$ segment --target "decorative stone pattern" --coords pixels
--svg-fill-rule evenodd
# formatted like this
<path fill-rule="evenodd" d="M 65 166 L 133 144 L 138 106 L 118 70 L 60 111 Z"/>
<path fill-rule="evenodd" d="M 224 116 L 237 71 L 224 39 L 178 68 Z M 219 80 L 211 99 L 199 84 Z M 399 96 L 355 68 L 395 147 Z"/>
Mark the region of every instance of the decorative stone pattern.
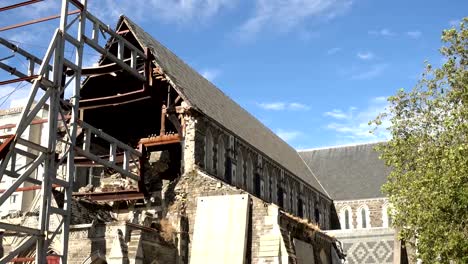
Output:
<path fill-rule="evenodd" d="M 347 255 L 346 258 L 348 264 L 359 264 L 363 263 L 376 264 L 389 264 L 393 263 L 395 240 L 395 233 L 393 229 L 385 228 L 374 228 L 374 229 L 348 230 L 340 230 L 328 231 L 328 233 L 334 236 L 342 243 L 344 252 Z"/>

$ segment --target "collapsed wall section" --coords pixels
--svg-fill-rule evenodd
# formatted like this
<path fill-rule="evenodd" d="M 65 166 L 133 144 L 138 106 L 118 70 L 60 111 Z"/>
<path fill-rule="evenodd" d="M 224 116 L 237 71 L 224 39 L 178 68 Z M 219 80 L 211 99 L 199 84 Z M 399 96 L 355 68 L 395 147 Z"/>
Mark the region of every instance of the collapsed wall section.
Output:
<path fill-rule="evenodd" d="M 308 220 L 300 220 L 285 214 L 278 207 L 253 196 L 249 195 L 250 199 L 250 209 L 246 250 L 244 263 L 264 263 L 270 261 L 278 263 L 282 259 L 282 263 L 297 263 L 295 252 L 294 239 L 310 244 L 316 252 L 316 263 L 331 263 L 332 248 L 335 248 L 335 240 L 306 224 Z M 166 216 L 176 229 L 180 261 L 179 263 L 187 263 L 190 258 L 196 223 L 197 213 L 197 202 L 200 197 L 249 194 L 242 190 L 227 184 L 199 170 L 195 170 L 186 173 L 163 188 L 166 206 Z M 311 230 L 305 235 L 301 235 L 299 230 Z M 320 255 L 325 255 L 321 260 Z M 328 262 L 322 262 L 323 258 Z"/>

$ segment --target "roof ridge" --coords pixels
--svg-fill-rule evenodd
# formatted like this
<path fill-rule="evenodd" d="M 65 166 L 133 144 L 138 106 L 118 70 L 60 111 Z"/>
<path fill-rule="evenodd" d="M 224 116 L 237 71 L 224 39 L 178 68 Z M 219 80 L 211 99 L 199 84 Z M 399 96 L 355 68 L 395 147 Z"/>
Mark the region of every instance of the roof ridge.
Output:
<path fill-rule="evenodd" d="M 169 78 L 177 91 L 187 103 L 202 114 L 216 122 L 226 130 L 242 140 L 273 161 L 279 164 L 286 170 L 316 189 L 324 195 L 326 191 L 317 180 L 298 153 L 295 148 L 282 139 L 268 127 L 252 114 L 231 98 L 226 93 L 204 77 L 193 68 L 160 42 L 126 16 L 121 16 L 121 22 L 126 23 L 130 30 L 142 47 L 148 47 L 153 54 L 157 63 Z"/>
<path fill-rule="evenodd" d="M 386 142 L 388 141 L 373 141 L 373 142 L 348 144 L 343 145 L 331 146 L 321 147 L 305 149 L 298 149 L 297 152 L 306 152 L 320 150 L 335 149 L 342 148 L 353 147 L 369 145 L 373 145 Z"/>

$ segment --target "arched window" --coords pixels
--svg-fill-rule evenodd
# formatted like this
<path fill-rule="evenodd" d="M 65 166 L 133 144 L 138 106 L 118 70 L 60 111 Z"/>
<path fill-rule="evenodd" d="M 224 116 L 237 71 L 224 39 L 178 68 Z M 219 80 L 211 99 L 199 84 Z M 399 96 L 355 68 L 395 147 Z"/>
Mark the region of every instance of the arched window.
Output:
<path fill-rule="evenodd" d="M 363 205 L 359 207 L 357 211 L 357 216 L 358 224 L 359 228 L 370 228 L 371 226 L 370 221 L 370 217 L 369 208 L 365 205 Z"/>
<path fill-rule="evenodd" d="M 217 175 L 222 179 L 224 179 L 225 175 L 225 170 L 226 172 L 225 165 L 225 145 L 222 134 L 220 135 L 218 139 L 217 146 Z"/>
<path fill-rule="evenodd" d="M 247 159 L 246 170 L 246 178 L 247 182 L 246 183 L 246 187 L 248 192 L 253 193 L 253 175 L 254 171 L 253 166 L 252 156 L 249 154 Z"/>
<path fill-rule="evenodd" d="M 244 160 L 243 155 L 241 150 L 238 151 L 237 161 L 236 166 L 237 164 L 237 173 L 235 179 L 233 179 L 234 183 L 237 187 L 242 188 L 244 185 L 245 187 L 245 181 L 244 164 Z"/>
<path fill-rule="evenodd" d="M 350 217 L 349 210 L 345 210 L 345 229 L 350 229 Z"/>
<path fill-rule="evenodd" d="M 352 229 L 352 211 L 350 207 L 348 206 L 344 206 L 340 211 L 340 218 L 341 228 L 344 229 Z"/>
<path fill-rule="evenodd" d="M 207 130 L 205 138 L 205 143 L 206 141 L 205 148 L 205 170 L 210 173 L 212 173 L 214 168 L 213 167 L 213 145 L 214 147 L 213 141 L 213 137 L 210 131 L 211 130 Z"/>
<path fill-rule="evenodd" d="M 390 208 L 389 209 L 389 205 L 387 202 L 383 204 L 382 209 L 382 227 L 391 227 L 391 213 L 389 212 Z"/>
<path fill-rule="evenodd" d="M 361 212 L 362 224 L 362 228 L 367 228 L 367 223 L 366 210 L 363 208 L 361 208 Z"/>
<path fill-rule="evenodd" d="M 270 200 L 272 203 L 276 203 L 278 202 L 277 197 L 277 187 L 278 189 L 277 182 L 277 174 L 275 169 L 273 168 L 271 169 L 270 180 Z"/>

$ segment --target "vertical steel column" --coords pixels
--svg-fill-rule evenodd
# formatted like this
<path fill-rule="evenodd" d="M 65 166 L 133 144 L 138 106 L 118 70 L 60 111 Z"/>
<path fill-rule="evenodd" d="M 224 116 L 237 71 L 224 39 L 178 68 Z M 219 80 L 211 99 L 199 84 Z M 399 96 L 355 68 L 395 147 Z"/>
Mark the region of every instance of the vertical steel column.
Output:
<path fill-rule="evenodd" d="M 83 60 L 84 40 L 86 20 L 87 0 L 82 0 L 81 3 L 83 5 L 79 19 L 77 38 L 79 45 L 76 49 L 75 59 L 76 69 L 74 72 L 74 84 L 72 96 L 69 103 L 72 105 L 70 123 L 69 127 L 70 131 L 70 148 L 67 159 L 67 172 L 64 180 L 69 184 L 64 191 L 64 206 L 63 208 L 67 213 L 63 220 L 62 237 L 62 264 L 67 264 L 69 229 L 71 214 L 71 207 L 73 187 L 73 183 L 75 180 L 76 169 L 74 164 L 75 154 L 74 150 L 76 143 L 76 138 L 78 127 L 79 109 L 79 105 L 81 82 L 81 72 Z M 64 20 L 60 27 L 65 31 L 67 25 Z"/>
<path fill-rule="evenodd" d="M 30 228 L 13 225 L 0 221 L 0 227 L 27 235 L 10 253 L 0 259 L 0 264 L 6 263 L 18 254 L 28 250 L 36 243 L 35 263 L 46 263 L 50 244 L 57 239 L 61 240 L 61 252 L 55 252 L 60 254 L 61 263 L 67 263 L 69 232 L 71 213 L 72 191 L 75 174 L 75 152 L 76 138 L 79 125 L 107 140 L 111 144 L 125 150 L 125 162 L 121 168 L 111 161 L 104 161 L 89 153 L 89 140 L 91 133 L 86 134 L 87 142 L 83 150 L 78 152 L 100 164 L 117 170 L 127 177 L 137 180 L 140 178 L 130 171 L 129 161 L 135 162 L 134 157 L 141 157 L 140 153 L 120 142 L 114 138 L 78 120 L 79 116 L 79 105 L 81 82 L 81 70 L 83 59 L 84 45 L 88 45 L 121 67 L 126 71 L 141 81 L 147 82 L 147 73 L 141 74 L 137 68 L 137 57 L 147 60 L 147 55 L 111 29 L 87 11 L 87 0 L 62 0 L 60 19 L 60 27 L 56 30 L 53 38 L 43 59 L 35 59 L 28 53 L 23 51 L 19 52 L 30 60 L 29 74 L 33 74 L 34 70 L 33 62 L 41 65 L 37 74 L 38 78 L 33 81 L 28 101 L 21 114 L 21 118 L 18 122 L 15 137 L 0 165 L 0 175 L 4 175 L 8 170 L 10 161 L 13 165 L 16 155 L 24 155 L 25 151 L 20 151 L 16 146 L 25 146 L 40 154 L 18 177 L 16 184 L 8 188 L 0 197 L 0 205 L 24 182 L 33 180 L 35 184 L 41 185 L 40 198 L 39 224 L 37 228 Z M 48 118 L 49 126 L 47 147 L 42 146 L 21 137 L 38 113 L 48 102 L 49 108 Z M 97 37 L 100 32 L 118 40 L 120 49 L 119 55 L 115 56 L 99 45 Z M 63 209 L 52 204 L 53 197 L 52 186 L 58 186 L 64 193 Z M 76 50 L 74 63 L 65 58 L 65 51 L 66 43 L 74 46 Z M 42 164 L 44 165 L 44 174 L 36 179 L 31 179 L 29 175 Z M 61 107 L 62 103 L 67 104 L 71 107 L 71 117 L 67 125 L 65 115 Z M 65 89 L 74 85 L 71 98 L 68 103 L 62 100 Z M 58 138 L 57 133 L 59 122 L 63 122 L 67 133 L 64 138 Z M 92 38 L 86 37 L 85 25 L 88 19 L 93 25 Z M 51 229 L 51 217 L 55 214 L 61 216 L 63 220 Z M 78 13 L 78 30 L 74 31 L 69 29 L 77 20 L 70 19 L 70 15 Z M 131 62 L 129 66 L 124 57 L 124 48 L 130 50 L 131 56 Z M 66 173 L 62 178 L 58 178 L 58 170 L 66 163 Z M 64 73 L 65 68 L 73 70 L 73 74 L 67 82 Z M 35 100 L 39 94 L 39 87 L 45 91 L 36 103 Z M 57 154 L 57 144 L 60 140 L 64 146 Z M 23 77 L 28 75 L 15 70 L 15 75 Z M 68 32 L 77 32 L 77 37 L 71 36 Z M 79 9 L 69 13 L 71 6 Z M 14 46 L 7 43 L 10 48 Z M 6 45 L 4 40 L 1 44 Z"/>

